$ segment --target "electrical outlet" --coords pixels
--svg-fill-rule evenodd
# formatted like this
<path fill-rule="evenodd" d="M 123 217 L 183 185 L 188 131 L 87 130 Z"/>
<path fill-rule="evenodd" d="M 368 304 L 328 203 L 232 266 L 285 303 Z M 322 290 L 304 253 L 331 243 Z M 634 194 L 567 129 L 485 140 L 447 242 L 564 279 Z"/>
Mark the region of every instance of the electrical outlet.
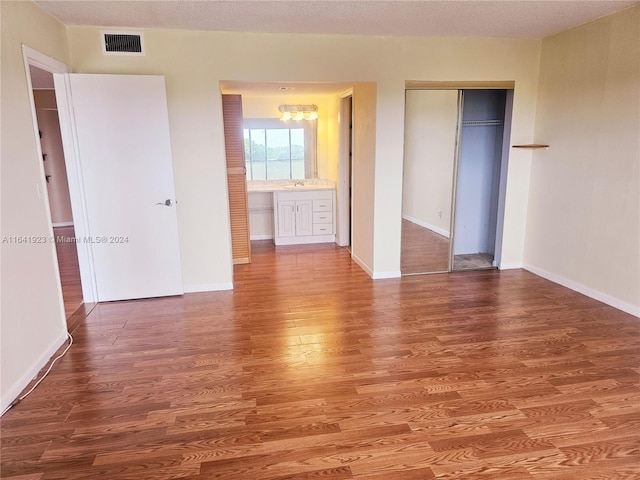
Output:
<path fill-rule="evenodd" d="M 438 217 L 441 218 L 442 218 L 442 211 L 438 211 Z"/>

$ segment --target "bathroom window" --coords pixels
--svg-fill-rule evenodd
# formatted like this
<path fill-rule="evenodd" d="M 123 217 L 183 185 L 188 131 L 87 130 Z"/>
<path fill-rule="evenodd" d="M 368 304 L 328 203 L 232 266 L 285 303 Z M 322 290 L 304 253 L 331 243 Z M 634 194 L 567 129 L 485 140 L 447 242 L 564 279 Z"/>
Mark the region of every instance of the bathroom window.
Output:
<path fill-rule="evenodd" d="M 316 122 L 307 120 L 299 121 L 292 120 L 285 122 L 278 119 L 244 119 L 244 136 L 245 158 L 248 180 L 280 180 L 314 178 L 316 174 Z"/>

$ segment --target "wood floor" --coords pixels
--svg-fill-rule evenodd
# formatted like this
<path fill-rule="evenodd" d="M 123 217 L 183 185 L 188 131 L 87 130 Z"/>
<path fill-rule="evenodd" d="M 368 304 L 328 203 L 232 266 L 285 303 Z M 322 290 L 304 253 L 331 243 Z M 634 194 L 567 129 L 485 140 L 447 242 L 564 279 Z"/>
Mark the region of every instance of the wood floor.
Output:
<path fill-rule="evenodd" d="M 253 264 L 236 267 L 235 290 L 161 299 L 99 304 L 75 332 L 76 343 L 33 394 L 2 416 L 1 478 L 27 480 L 66 479 L 351 479 L 387 480 L 420 479 L 548 479 L 640 479 L 640 320 L 521 270 L 469 272 L 372 281 L 350 260 L 348 252 L 333 245 L 274 247 L 265 241 L 253 243 Z"/>
<path fill-rule="evenodd" d="M 76 243 L 74 242 L 75 234 L 73 225 L 68 227 L 54 227 L 54 235 L 56 239 L 56 249 L 60 273 L 63 296 L 66 317 L 68 323 L 73 314 L 79 309 L 83 302 L 82 289 L 81 285 Z"/>
<path fill-rule="evenodd" d="M 401 267 L 402 274 L 410 274 L 440 272 L 447 272 L 449 269 L 449 239 L 430 230 L 407 220 L 403 218 L 402 226 Z"/>

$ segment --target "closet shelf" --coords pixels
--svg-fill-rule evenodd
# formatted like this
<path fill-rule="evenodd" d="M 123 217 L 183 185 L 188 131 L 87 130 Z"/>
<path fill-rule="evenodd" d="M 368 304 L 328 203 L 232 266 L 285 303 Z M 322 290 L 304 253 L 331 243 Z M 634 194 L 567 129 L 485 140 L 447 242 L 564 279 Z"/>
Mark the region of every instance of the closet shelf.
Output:
<path fill-rule="evenodd" d="M 543 148 L 548 149 L 550 145 L 542 144 L 522 144 L 518 145 L 514 145 L 511 147 L 516 148 L 521 148 L 538 149 Z"/>

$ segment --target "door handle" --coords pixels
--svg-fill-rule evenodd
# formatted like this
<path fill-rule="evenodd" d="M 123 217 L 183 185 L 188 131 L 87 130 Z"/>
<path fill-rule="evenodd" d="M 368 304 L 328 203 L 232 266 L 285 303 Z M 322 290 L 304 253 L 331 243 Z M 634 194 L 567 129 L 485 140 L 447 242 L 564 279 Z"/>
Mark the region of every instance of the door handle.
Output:
<path fill-rule="evenodd" d="M 162 205 L 170 207 L 174 205 L 174 201 L 170 199 L 167 199 L 163 202 L 156 203 L 156 205 Z"/>

